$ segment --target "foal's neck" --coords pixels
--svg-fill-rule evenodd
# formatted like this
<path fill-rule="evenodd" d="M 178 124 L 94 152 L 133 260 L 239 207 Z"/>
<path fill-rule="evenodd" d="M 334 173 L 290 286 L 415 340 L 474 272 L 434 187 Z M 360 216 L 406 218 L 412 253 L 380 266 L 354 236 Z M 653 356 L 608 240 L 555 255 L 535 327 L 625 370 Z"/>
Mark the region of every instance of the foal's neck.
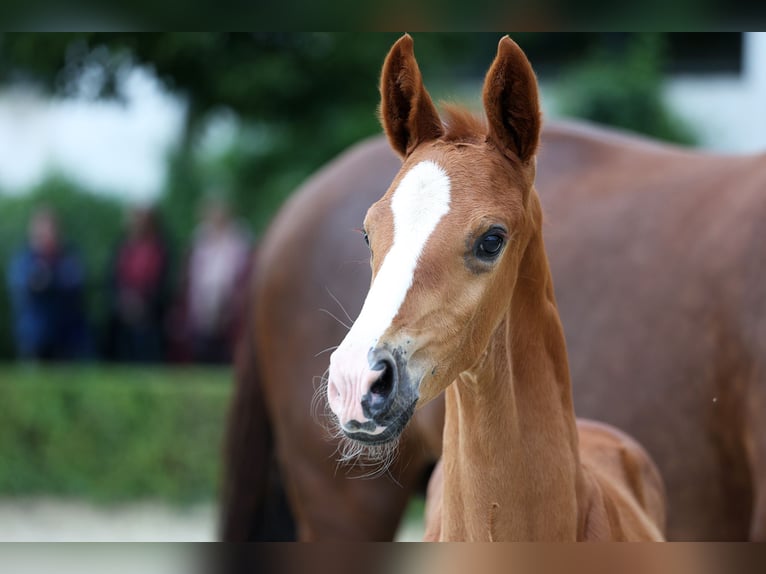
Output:
<path fill-rule="evenodd" d="M 539 226 L 522 257 L 509 311 L 495 332 L 483 357 L 472 369 L 461 374 L 446 392 L 446 414 L 443 451 L 444 485 L 442 535 L 444 539 L 477 540 L 575 540 L 579 527 L 578 492 L 583 491 L 565 341 L 556 305 L 548 263 Z M 530 200 L 540 207 L 534 191 Z"/>

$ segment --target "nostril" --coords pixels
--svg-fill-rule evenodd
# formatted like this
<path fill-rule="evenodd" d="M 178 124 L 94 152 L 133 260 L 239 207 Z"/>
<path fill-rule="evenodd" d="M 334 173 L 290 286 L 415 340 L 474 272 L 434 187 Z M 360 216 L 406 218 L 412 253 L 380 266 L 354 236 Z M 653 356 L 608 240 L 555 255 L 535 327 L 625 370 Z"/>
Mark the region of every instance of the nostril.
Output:
<path fill-rule="evenodd" d="M 376 364 L 373 370 L 382 371 L 380 376 L 370 388 L 370 392 L 373 396 L 375 398 L 385 399 L 390 395 L 393 389 L 395 380 L 395 368 L 392 362 L 387 359 L 383 359 Z"/>
<path fill-rule="evenodd" d="M 367 392 L 362 398 L 361 404 L 363 413 L 367 418 L 380 422 L 390 410 L 395 400 L 399 383 L 397 365 L 392 354 L 383 349 L 379 349 L 371 352 L 368 357 L 372 372 L 371 377 L 375 377 L 373 381 L 368 379 L 370 385 Z"/>

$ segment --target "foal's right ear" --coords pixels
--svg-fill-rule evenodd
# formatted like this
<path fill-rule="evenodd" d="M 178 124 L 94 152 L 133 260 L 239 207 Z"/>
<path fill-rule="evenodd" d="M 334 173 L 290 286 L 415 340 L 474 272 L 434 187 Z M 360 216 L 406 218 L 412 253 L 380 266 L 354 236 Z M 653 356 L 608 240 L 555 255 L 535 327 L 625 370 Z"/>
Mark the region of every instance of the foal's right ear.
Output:
<path fill-rule="evenodd" d="M 428 93 L 423 85 L 421 74 L 414 55 L 412 38 L 406 33 L 392 47 L 383 66 L 380 88 L 381 96 L 380 117 L 386 134 L 393 149 L 403 157 L 409 155 L 420 143 L 439 138 L 442 134 L 442 124 L 437 111 Z"/>

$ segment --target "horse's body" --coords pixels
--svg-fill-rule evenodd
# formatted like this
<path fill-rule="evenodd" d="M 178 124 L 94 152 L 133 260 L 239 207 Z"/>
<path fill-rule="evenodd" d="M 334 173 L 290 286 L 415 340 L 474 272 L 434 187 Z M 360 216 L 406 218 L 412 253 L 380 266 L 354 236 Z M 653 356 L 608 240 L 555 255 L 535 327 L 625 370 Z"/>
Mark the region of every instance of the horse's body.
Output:
<path fill-rule="evenodd" d="M 724 157 L 685 151 L 598 129 L 553 124 L 544 130 L 536 180 L 547 218 L 546 234 L 559 307 L 566 332 L 577 413 L 616 425 L 634 436 L 654 458 L 667 485 L 669 538 L 680 539 L 766 539 L 766 287 L 766 157 Z M 439 456 L 442 414 L 437 403 L 417 412 L 392 472 L 402 486 L 387 478 L 351 481 L 333 460 L 334 443 L 319 434 L 308 412 L 314 390 L 311 381 L 326 369 L 327 355 L 314 355 L 342 340 L 346 330 L 319 310 L 325 308 L 342 317 L 329 292 L 355 317 L 369 283 L 368 252 L 355 233 L 369 204 L 381 195 L 401 165 L 381 139 L 361 144 L 315 176 L 283 209 L 262 243 L 253 294 L 254 312 L 250 335 L 255 356 L 243 363 L 229 434 L 227 498 L 224 508 L 224 537 L 234 539 L 257 535 L 252 529 L 261 510 L 271 435 L 301 538 L 385 539 L 392 537 L 408 495 Z"/>
<path fill-rule="evenodd" d="M 445 413 L 442 456 L 428 490 L 428 541 L 662 541 L 665 524 L 664 488 L 657 469 L 643 448 L 614 427 L 575 419 L 566 346 L 542 232 L 543 213 L 535 183 L 541 121 L 536 77 L 524 53 L 508 36 L 502 38 L 484 84 L 483 97 L 487 123 L 459 108 L 450 107 L 442 120 L 423 84 L 410 36 L 404 35 L 390 50 L 381 72 L 381 121 L 390 144 L 404 162 L 387 191 L 367 210 L 362 230 L 370 251 L 373 280 L 358 318 L 330 357 L 325 394 L 332 422 L 353 453 L 384 462 L 418 408 L 445 394 Z"/>

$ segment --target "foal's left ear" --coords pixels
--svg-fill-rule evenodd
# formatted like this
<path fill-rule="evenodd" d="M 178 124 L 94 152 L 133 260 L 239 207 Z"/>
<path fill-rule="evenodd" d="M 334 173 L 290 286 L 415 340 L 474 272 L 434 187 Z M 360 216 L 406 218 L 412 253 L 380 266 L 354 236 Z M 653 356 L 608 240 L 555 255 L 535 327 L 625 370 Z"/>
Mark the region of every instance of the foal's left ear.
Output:
<path fill-rule="evenodd" d="M 439 138 L 443 130 L 439 115 L 422 81 L 422 77 L 414 55 L 412 38 L 406 33 L 392 47 L 388 54 L 383 67 L 380 86 L 381 98 L 380 114 L 382 124 L 391 145 L 396 152 L 405 157 L 411 153 L 418 144 Z"/>
<path fill-rule="evenodd" d="M 489 124 L 489 135 L 505 155 L 518 157 L 523 163 L 529 161 L 535 154 L 539 143 L 541 120 L 537 83 L 535 75 L 527 58 L 519 46 L 506 35 L 499 42 L 497 55 L 486 76 L 483 92 L 484 105 Z"/>

